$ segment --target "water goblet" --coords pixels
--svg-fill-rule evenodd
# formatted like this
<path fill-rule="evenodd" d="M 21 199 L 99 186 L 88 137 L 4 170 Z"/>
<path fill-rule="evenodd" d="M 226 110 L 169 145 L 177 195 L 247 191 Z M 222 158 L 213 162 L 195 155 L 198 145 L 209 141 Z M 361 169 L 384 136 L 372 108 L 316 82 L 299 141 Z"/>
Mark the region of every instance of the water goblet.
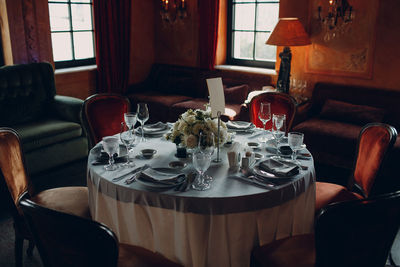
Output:
<path fill-rule="evenodd" d="M 146 103 L 138 103 L 137 106 L 137 119 L 140 123 L 141 125 L 141 129 L 142 135 L 140 140 L 141 142 L 145 142 L 146 140 L 144 136 L 144 126 L 145 122 L 149 119 L 149 113 L 148 108 Z"/>
<path fill-rule="evenodd" d="M 268 139 L 266 135 L 266 132 L 268 131 L 265 130 L 266 124 L 270 119 L 271 121 L 271 112 L 270 103 L 268 103 L 262 102 L 260 105 L 260 109 L 258 113 L 258 116 L 260 120 L 263 124 L 264 134 L 264 136 L 259 138 L 259 141 L 262 142 L 266 142 Z"/>
<path fill-rule="evenodd" d="M 296 159 L 297 157 L 297 151 L 301 149 L 302 149 L 303 142 L 304 138 L 304 134 L 303 133 L 295 132 L 292 132 L 288 133 L 288 143 L 290 147 L 292 150 L 292 161 L 296 163 L 298 163 Z"/>
<path fill-rule="evenodd" d="M 135 163 L 131 160 L 130 155 L 131 154 L 133 153 L 133 145 L 135 141 L 135 136 L 133 132 L 134 131 L 133 127 L 129 127 L 127 123 L 122 122 L 121 125 L 120 139 L 121 141 L 125 146 L 127 150 L 127 162 L 123 164 L 123 166 L 130 167 L 136 166 L 135 165 Z"/>
<path fill-rule="evenodd" d="M 192 185 L 192 188 L 196 190 L 203 191 L 211 188 L 210 182 L 205 181 L 205 173 L 208 168 L 209 168 L 211 161 L 211 155 L 208 153 L 204 153 L 199 150 L 196 150 L 193 154 L 193 165 L 199 174 L 194 181 Z"/>
<path fill-rule="evenodd" d="M 105 170 L 110 171 L 116 170 L 118 168 L 117 167 L 114 163 L 114 154 L 118 152 L 119 146 L 119 140 L 117 137 L 113 136 L 107 136 L 102 138 L 102 142 L 104 151 L 109 155 L 109 164 L 105 166 L 104 165 Z"/>
<path fill-rule="evenodd" d="M 286 115 L 284 114 L 273 114 L 272 125 L 272 134 L 276 141 L 276 155 L 272 158 L 280 158 L 279 152 L 279 148 L 280 140 L 284 137 L 286 130 Z"/>

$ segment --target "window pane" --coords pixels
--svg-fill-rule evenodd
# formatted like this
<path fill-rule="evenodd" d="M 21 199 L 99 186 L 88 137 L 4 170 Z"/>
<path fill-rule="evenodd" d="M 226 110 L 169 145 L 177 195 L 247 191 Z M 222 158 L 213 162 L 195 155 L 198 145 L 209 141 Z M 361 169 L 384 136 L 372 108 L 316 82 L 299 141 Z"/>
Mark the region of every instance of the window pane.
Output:
<path fill-rule="evenodd" d="M 48 1 L 51 2 L 68 2 L 68 0 L 50 0 L 52 1 Z"/>
<path fill-rule="evenodd" d="M 278 21 L 279 13 L 279 5 L 275 3 L 265 3 L 263 4 L 258 4 L 257 11 L 257 18 L 256 29 L 262 31 L 272 31 Z"/>
<path fill-rule="evenodd" d="M 255 4 L 236 4 L 235 7 L 235 11 L 234 9 L 235 18 L 234 29 L 239 30 L 254 30 L 255 14 Z"/>
<path fill-rule="evenodd" d="M 91 3 L 91 0 L 71 0 L 72 3 Z"/>
<path fill-rule="evenodd" d="M 91 6 L 89 5 L 75 4 L 71 4 L 72 16 L 72 20 L 73 30 L 91 30 L 92 28 L 91 10 Z"/>
<path fill-rule="evenodd" d="M 94 58 L 93 43 L 93 33 L 91 32 L 75 32 L 73 33 L 74 37 L 75 58 L 76 59 Z"/>
<path fill-rule="evenodd" d="M 54 61 L 56 61 L 73 60 L 72 55 L 71 38 L 70 33 L 52 33 L 51 35 L 52 39 L 53 53 Z"/>
<path fill-rule="evenodd" d="M 266 45 L 265 43 L 268 38 L 269 38 L 270 34 L 271 33 L 265 33 L 259 32 L 261 33 L 256 33 L 255 55 L 255 60 L 271 61 L 276 61 L 276 46 L 270 45 Z"/>
<path fill-rule="evenodd" d="M 69 15 L 68 4 L 49 4 L 50 22 L 51 27 L 51 31 L 66 31 L 70 30 Z"/>
<path fill-rule="evenodd" d="M 235 58 L 244 59 L 253 59 L 253 49 L 254 37 L 254 33 L 250 32 L 235 32 L 234 35 L 234 53 L 233 57 Z"/>

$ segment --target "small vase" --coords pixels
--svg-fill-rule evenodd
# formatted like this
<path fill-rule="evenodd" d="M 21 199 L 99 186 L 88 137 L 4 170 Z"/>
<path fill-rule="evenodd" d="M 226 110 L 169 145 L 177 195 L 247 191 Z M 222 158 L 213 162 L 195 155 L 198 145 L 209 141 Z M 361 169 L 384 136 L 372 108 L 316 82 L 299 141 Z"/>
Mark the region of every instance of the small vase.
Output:
<path fill-rule="evenodd" d="M 187 150 L 185 146 L 181 144 L 180 144 L 176 146 L 177 150 L 176 155 L 177 158 L 186 158 L 187 156 Z"/>

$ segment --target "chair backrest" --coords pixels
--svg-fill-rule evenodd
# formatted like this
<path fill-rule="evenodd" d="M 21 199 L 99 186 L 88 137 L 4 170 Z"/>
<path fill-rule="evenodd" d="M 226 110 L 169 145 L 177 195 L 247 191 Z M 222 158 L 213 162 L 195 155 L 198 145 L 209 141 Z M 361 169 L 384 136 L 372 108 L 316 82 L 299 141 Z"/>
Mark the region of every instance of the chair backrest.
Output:
<path fill-rule="evenodd" d="M 124 120 L 124 113 L 130 111 L 130 104 L 129 99 L 121 95 L 113 94 L 108 94 L 96 94 L 89 97 L 84 101 L 82 115 L 82 123 L 89 139 L 89 148 L 91 148 L 100 141 L 101 141 L 102 137 L 113 135 L 120 132 L 121 124 Z"/>
<path fill-rule="evenodd" d="M 19 137 L 16 131 L 10 128 L 0 128 L 0 169 L 11 197 L 15 205 L 13 205 L 12 210 L 14 216 L 19 214 L 18 210 L 17 210 L 19 198 L 26 192 L 31 190 L 30 181 L 28 178 L 27 173 L 24 162 L 24 158 L 20 143 Z"/>
<path fill-rule="evenodd" d="M 316 261 L 316 266 L 323 267 L 332 266 L 370 266 L 376 267 L 385 265 L 391 247 L 400 225 L 400 191 L 381 195 L 368 199 L 351 201 L 334 203 L 322 209 L 316 218 L 315 233 Z"/>
<path fill-rule="evenodd" d="M 260 103 L 265 102 L 269 102 L 271 106 L 271 119 L 266 125 L 266 129 L 270 129 L 272 126 L 272 114 L 276 113 L 285 114 L 286 116 L 286 131 L 288 132 L 291 128 L 297 109 L 296 104 L 294 98 L 287 94 L 276 92 L 266 92 L 253 97 L 250 103 L 250 118 L 251 122 L 255 124 L 258 127 L 263 127 L 262 122 L 258 119 L 258 114 L 260 107 Z"/>
<path fill-rule="evenodd" d="M 355 185 L 362 193 L 366 197 L 373 193 L 375 186 L 380 186 L 378 177 L 382 166 L 388 152 L 393 146 L 397 137 L 397 132 L 395 128 L 389 125 L 381 123 L 371 123 L 364 126 L 360 132 L 358 139 L 357 153 L 352 176 L 349 182 L 348 189 L 352 190 Z"/>
<path fill-rule="evenodd" d="M 52 267 L 75 266 L 73 267 L 101 266 L 108 267 L 117 266 L 118 258 L 118 241 L 116 236 L 109 228 L 102 224 L 97 222 L 73 215 L 53 210 L 43 207 L 24 197 L 23 197 L 19 204 L 23 212 L 24 216 L 31 231 L 43 263 L 47 267 Z"/>

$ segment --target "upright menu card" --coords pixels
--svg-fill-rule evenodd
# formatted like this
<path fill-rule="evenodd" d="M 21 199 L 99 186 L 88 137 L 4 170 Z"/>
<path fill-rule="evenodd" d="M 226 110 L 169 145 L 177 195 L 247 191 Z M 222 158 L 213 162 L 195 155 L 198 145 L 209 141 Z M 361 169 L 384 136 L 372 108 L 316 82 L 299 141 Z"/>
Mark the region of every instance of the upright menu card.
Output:
<path fill-rule="evenodd" d="M 219 78 L 211 78 L 206 80 L 210 97 L 210 105 L 211 109 L 212 117 L 217 117 L 218 112 L 219 112 L 224 115 L 225 109 L 225 100 L 223 86 L 221 77 L 217 77 Z"/>

